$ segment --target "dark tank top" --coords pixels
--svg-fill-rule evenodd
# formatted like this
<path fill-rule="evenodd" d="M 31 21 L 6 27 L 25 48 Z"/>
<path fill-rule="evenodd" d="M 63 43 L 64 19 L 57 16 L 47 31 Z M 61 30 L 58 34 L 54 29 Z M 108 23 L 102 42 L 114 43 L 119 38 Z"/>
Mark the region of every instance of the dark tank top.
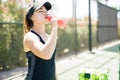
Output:
<path fill-rule="evenodd" d="M 41 59 L 43 58 L 38 57 L 35 55 L 30 51 L 25 53 L 27 54 L 26 55 L 28 59 L 28 70 L 25 80 L 56 80 L 55 77 L 55 50 L 54 53 L 51 59 L 47 60 Z M 35 31 L 31 30 L 31 32 L 38 36 L 40 40 L 40 43 L 41 41 L 44 45 L 45 43 L 41 37 L 40 38 L 40 34 L 39 36 Z"/>

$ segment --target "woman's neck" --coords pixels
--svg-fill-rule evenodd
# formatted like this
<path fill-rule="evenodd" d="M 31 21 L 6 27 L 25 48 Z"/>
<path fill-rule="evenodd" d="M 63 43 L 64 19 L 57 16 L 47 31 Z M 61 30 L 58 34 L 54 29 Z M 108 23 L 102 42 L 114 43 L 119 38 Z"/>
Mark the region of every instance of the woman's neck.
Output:
<path fill-rule="evenodd" d="M 37 25 L 34 25 L 32 29 L 39 34 L 44 34 L 45 33 L 45 29 L 44 25 L 39 25 L 41 24 Z"/>

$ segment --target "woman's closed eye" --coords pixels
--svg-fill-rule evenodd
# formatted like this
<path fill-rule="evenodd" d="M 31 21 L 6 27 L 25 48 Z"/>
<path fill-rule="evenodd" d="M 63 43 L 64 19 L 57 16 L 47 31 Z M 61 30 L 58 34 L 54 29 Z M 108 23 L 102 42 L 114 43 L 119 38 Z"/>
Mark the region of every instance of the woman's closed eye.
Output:
<path fill-rule="evenodd" d="M 47 13 L 48 11 L 41 10 L 37 10 L 37 12 L 43 13 Z"/>
<path fill-rule="evenodd" d="M 43 11 L 41 10 L 38 12 L 47 13 L 47 11 Z"/>

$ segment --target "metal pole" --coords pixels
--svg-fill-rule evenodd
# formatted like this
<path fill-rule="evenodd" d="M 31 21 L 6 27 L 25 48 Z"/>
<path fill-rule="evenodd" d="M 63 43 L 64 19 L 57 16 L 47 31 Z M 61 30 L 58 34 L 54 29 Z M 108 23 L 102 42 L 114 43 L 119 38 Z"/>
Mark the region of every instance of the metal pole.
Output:
<path fill-rule="evenodd" d="M 119 80 L 120 80 L 120 45 L 119 47 Z"/>
<path fill-rule="evenodd" d="M 73 0 L 73 16 L 75 20 L 75 43 L 76 45 L 75 52 L 77 55 L 78 49 L 78 41 L 77 38 L 78 40 L 77 35 L 77 25 L 76 21 L 77 23 L 76 14 L 76 7 L 77 5 L 76 0 Z"/>
<path fill-rule="evenodd" d="M 88 24 L 89 32 L 89 51 L 92 51 L 92 35 L 91 22 L 91 1 L 89 0 L 89 4 L 88 2 L 89 8 L 89 26 Z"/>

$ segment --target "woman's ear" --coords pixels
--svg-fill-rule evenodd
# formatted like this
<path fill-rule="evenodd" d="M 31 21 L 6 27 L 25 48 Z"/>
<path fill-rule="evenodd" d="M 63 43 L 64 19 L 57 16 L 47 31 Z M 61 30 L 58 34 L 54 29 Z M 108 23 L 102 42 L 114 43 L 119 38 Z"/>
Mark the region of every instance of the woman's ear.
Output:
<path fill-rule="evenodd" d="M 31 20 L 33 20 L 34 13 L 31 17 Z"/>

